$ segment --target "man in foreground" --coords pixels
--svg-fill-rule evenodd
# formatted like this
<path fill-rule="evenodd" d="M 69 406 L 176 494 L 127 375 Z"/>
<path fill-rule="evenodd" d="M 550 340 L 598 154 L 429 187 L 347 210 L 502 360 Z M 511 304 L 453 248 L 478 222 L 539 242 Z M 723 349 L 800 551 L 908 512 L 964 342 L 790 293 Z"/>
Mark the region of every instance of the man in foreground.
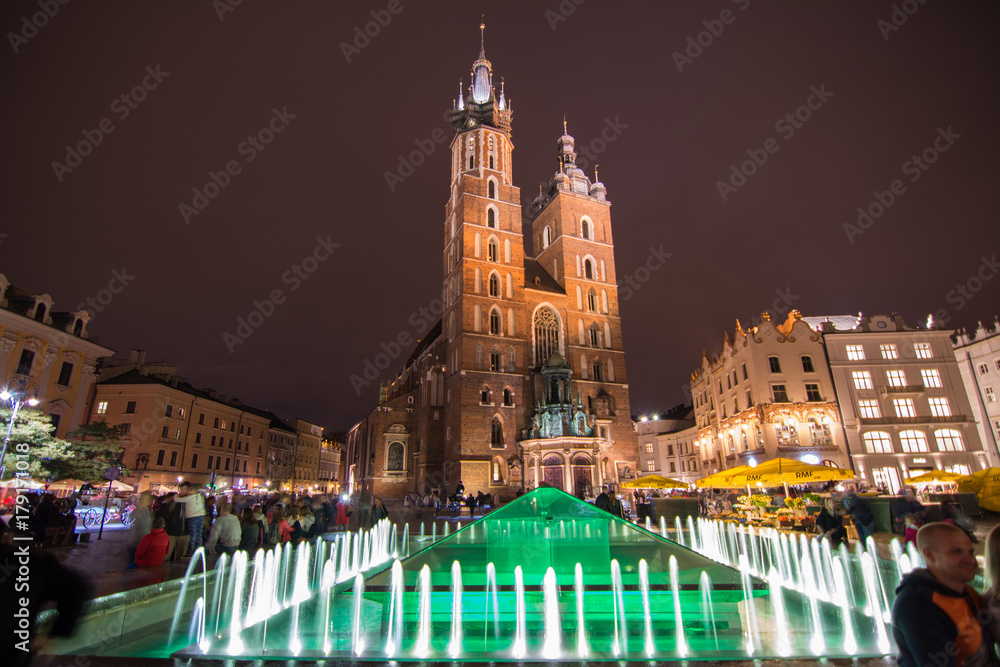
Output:
<path fill-rule="evenodd" d="M 980 607 L 980 595 L 966 584 L 976 576 L 978 567 L 972 543 L 961 529 L 946 523 L 932 523 L 924 526 L 917 532 L 917 545 L 927 564 L 926 569 L 916 569 L 904 577 L 897 589 L 897 596 L 892 609 L 893 634 L 900 651 L 897 660 L 901 667 L 979 667 L 1000 665 L 992 647 L 993 640 L 983 629 L 977 617 Z"/>

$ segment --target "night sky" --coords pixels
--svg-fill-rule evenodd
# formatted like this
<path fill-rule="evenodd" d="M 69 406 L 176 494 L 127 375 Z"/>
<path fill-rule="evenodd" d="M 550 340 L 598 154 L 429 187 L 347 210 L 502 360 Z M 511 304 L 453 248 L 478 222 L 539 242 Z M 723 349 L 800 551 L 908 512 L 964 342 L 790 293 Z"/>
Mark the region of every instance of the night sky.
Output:
<path fill-rule="evenodd" d="M 231 1 L 3 2 L 4 181 L 0 271 L 17 286 L 51 295 L 60 311 L 97 298 L 91 336 L 122 354 L 134 347 L 180 367 L 193 383 L 335 429 L 346 429 L 376 405 L 377 381 L 357 392 L 350 378 L 402 333 L 423 333 L 421 310 L 440 296 L 444 209 L 448 194 L 449 150 L 430 137 L 450 128 L 442 119 L 478 52 L 480 14 L 486 13 L 486 53 L 514 108 L 514 177 L 528 203 L 553 172 L 563 113 L 579 147 L 604 148 L 596 158 L 610 201 L 619 281 L 646 279 L 620 296 L 634 414 L 678 404 L 703 348 L 716 351 L 737 318 L 750 325 L 764 308 L 782 319 L 791 307 L 807 315 L 897 312 L 914 324 L 936 311 L 950 328 L 973 325 L 1000 312 L 998 166 L 1000 151 L 1000 4 L 993 2 L 761 2 L 638 3 L 584 2 L 271 2 Z M 277 289 L 283 299 L 244 342 L 223 338 Z M 435 150 L 391 191 L 386 178 L 418 144 Z M 389 22 L 358 49 L 353 43 L 374 12 Z M 859 208 L 890 200 L 882 215 L 856 230 Z M 23 26 L 47 2 L 59 10 L 38 30 Z M 211 200 L 197 201 L 212 172 L 224 184 Z M 325 260 L 304 262 L 320 245 L 339 244 Z M 271 144 L 243 143 L 272 123 Z M 672 254 L 652 273 L 640 268 L 660 252 Z M 117 270 L 128 282 L 116 295 L 106 291 Z M 731 172 L 756 155 L 743 182 Z M 611 125 L 613 142 L 590 143 Z M 81 141 L 86 157 L 66 156 Z M 395 374 L 409 350 L 383 376 Z M 90 149 L 84 131 L 101 142 Z"/>

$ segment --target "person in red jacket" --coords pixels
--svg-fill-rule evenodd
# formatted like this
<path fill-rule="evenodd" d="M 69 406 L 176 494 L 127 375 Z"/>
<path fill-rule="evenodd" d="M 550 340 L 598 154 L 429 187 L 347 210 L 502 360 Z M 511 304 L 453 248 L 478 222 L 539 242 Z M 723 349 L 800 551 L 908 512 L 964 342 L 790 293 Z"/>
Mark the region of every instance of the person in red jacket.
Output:
<path fill-rule="evenodd" d="M 136 550 L 136 558 L 133 564 L 128 568 L 153 566 L 162 565 L 169 548 L 170 539 L 165 530 L 165 520 L 161 517 L 156 517 L 152 523 L 152 531 L 141 540 Z"/>

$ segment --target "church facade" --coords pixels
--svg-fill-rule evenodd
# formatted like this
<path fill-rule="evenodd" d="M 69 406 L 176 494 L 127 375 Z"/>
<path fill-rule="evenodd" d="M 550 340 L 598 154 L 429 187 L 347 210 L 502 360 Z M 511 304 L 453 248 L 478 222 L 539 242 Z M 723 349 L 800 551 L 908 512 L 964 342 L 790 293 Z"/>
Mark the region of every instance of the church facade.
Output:
<path fill-rule="evenodd" d="M 635 478 L 637 456 L 635 427 L 631 419 L 621 321 L 619 315 L 610 207 L 605 186 L 577 168 L 574 138 L 564 131 L 557 141 L 558 169 L 528 210 L 522 210 L 520 191 L 512 178 L 512 107 L 503 90 L 494 87 L 492 65 L 482 49 L 472 68 L 472 84 L 455 99 L 452 114 L 450 189 L 443 227 L 441 319 L 424 337 L 397 376 L 380 391 L 379 406 L 348 432 L 346 481 L 352 491 L 393 499 L 438 488 L 450 495 L 461 480 L 467 493 L 481 491 L 508 499 L 543 482 L 575 494 L 593 493 L 603 485 L 615 485 Z"/>

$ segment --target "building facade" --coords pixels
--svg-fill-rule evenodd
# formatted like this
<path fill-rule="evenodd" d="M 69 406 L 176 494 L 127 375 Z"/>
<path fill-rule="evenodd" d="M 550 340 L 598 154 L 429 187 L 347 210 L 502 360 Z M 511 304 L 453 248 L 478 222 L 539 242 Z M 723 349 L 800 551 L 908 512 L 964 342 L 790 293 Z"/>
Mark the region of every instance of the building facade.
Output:
<path fill-rule="evenodd" d="M 319 487 L 320 447 L 323 431 L 322 427 L 300 419 L 286 421 L 289 427 L 293 428 L 296 434 L 296 441 L 294 451 L 294 467 L 291 488 L 297 493 L 317 491 Z"/>
<path fill-rule="evenodd" d="M 343 444 L 324 437 L 321 441 L 320 446 L 318 481 L 318 490 L 323 493 L 336 494 L 340 493 L 343 476 L 341 469 Z"/>
<path fill-rule="evenodd" d="M 443 225 L 443 317 L 425 336 L 397 376 L 387 385 L 381 405 L 351 429 L 347 441 L 347 475 L 353 489 L 388 498 L 435 488 L 452 490 L 461 480 L 466 488 L 510 498 L 518 491 L 545 482 L 574 493 L 633 479 L 636 467 L 636 436 L 631 420 L 617 292 L 610 208 L 604 184 L 591 181 L 577 165 L 573 139 L 565 130 L 557 142 L 558 171 L 527 210 L 522 210 L 519 188 L 514 185 L 511 128 L 513 113 L 502 87 L 497 95 L 491 65 L 482 49 L 473 65 L 472 84 L 454 101 L 449 195 Z M 526 256 L 524 236 L 529 235 L 534 256 Z"/>
<path fill-rule="evenodd" d="M 88 399 L 92 390 L 99 360 L 112 355 L 114 351 L 89 340 L 88 325 L 91 319 L 87 310 L 68 312 L 56 311 L 52 298 L 47 294 L 34 294 L 11 284 L 4 275 L 0 274 L 0 365 L 2 388 L 24 400 L 38 400 L 37 409 L 50 416 L 55 429 L 53 436 L 63 439 L 86 420 Z"/>
<path fill-rule="evenodd" d="M 837 405 L 833 380 L 826 362 L 822 336 L 805 322 L 798 311 L 792 311 L 785 322 L 775 325 L 765 311 L 758 326 L 746 330 L 737 322 L 733 340 L 726 333 L 722 350 L 711 357 L 704 355 L 701 366 L 692 375 L 691 386 L 703 476 L 742 465 L 751 465 L 779 457 L 850 468 L 851 464 L 844 432 Z"/>
<path fill-rule="evenodd" d="M 318 462 L 318 427 L 299 420 L 290 426 L 272 413 L 248 405 L 210 389 L 196 389 L 177 375 L 177 368 L 166 364 L 146 361 L 144 352 L 133 349 L 127 359 L 113 359 L 104 363 L 88 415 L 91 422 L 103 421 L 121 427 L 125 448 L 123 462 L 132 474 L 124 480 L 141 491 L 174 489 L 181 480 L 222 490 L 233 488 L 253 491 L 292 490 L 295 475 L 301 473 L 296 489 L 308 482 L 310 490 L 317 480 Z M 303 430 L 302 460 L 298 468 L 294 464 L 300 437 L 295 424 Z M 309 473 L 308 454 L 315 457 L 313 472 Z"/>
<path fill-rule="evenodd" d="M 278 491 L 292 492 L 297 434 L 295 430 L 278 417 L 269 413 L 269 418 L 267 455 L 265 466 L 267 481 L 269 488 Z"/>
<path fill-rule="evenodd" d="M 898 316 L 873 315 L 861 317 L 854 328 L 843 330 L 828 323 L 823 325 L 823 337 L 857 477 L 892 491 L 898 490 L 905 478 L 935 469 L 967 474 L 988 466 L 988 456 L 982 445 L 951 339 L 952 330 L 910 327 Z"/>
<path fill-rule="evenodd" d="M 997 397 L 1000 392 L 1000 321 L 995 320 L 991 329 L 981 323 L 971 335 L 961 330 L 954 335 L 954 350 L 970 404 L 971 414 L 976 423 L 979 434 L 992 466 L 1000 466 L 1000 402 Z"/>
<path fill-rule="evenodd" d="M 640 466 L 637 475 L 641 476 L 655 474 L 691 484 L 702 476 L 700 449 L 697 445 L 698 435 L 693 408 L 689 406 L 679 406 L 667 413 L 650 419 L 641 419 L 636 425 Z"/>

